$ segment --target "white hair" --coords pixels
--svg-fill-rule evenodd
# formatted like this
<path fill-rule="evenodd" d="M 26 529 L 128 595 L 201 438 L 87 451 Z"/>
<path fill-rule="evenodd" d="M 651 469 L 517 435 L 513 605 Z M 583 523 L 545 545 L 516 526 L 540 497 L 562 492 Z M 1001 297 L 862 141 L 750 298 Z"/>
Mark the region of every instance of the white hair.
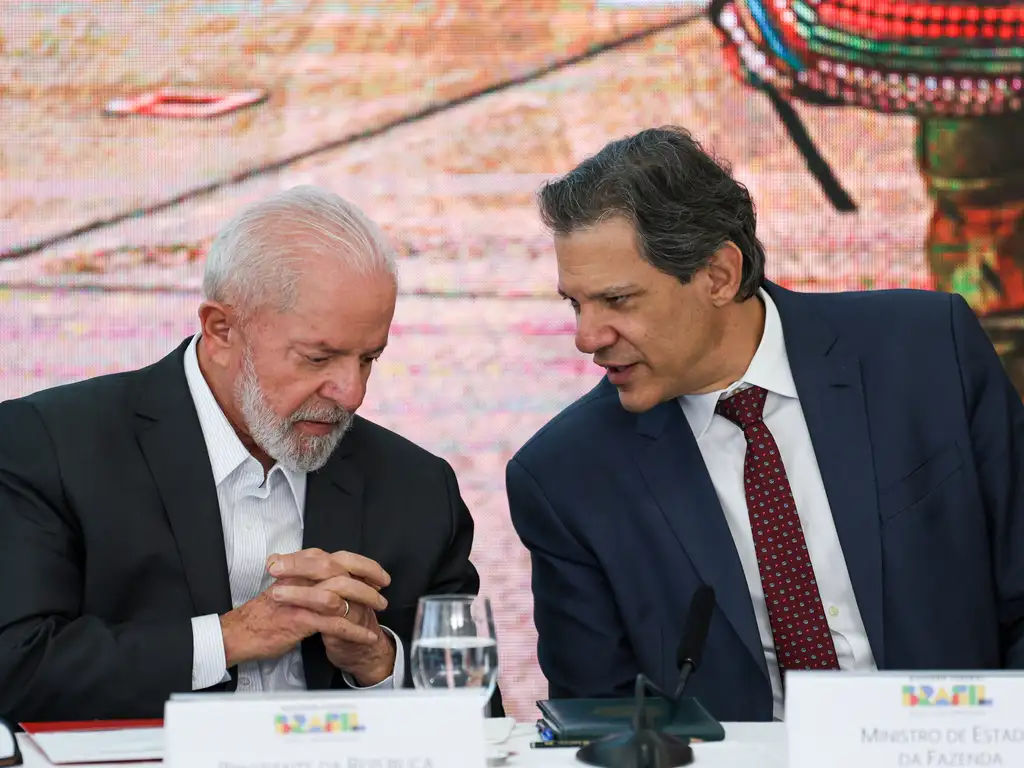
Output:
<path fill-rule="evenodd" d="M 231 304 L 245 317 L 268 304 L 285 313 L 293 308 L 298 298 L 299 266 L 303 257 L 310 254 L 331 255 L 359 275 L 385 274 L 397 281 L 397 269 L 394 252 L 383 233 L 358 207 L 335 194 L 313 186 L 305 185 L 286 190 L 244 209 L 222 228 L 211 245 L 206 261 L 202 287 L 205 299 Z"/>

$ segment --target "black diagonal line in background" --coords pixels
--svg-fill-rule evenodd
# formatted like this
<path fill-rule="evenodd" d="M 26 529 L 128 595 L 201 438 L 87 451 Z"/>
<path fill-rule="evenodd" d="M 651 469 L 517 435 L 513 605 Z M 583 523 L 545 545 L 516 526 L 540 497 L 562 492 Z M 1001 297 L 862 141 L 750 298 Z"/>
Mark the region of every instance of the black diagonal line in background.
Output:
<path fill-rule="evenodd" d="M 595 45 L 580 54 L 557 61 L 517 77 L 501 81 L 454 98 L 428 106 L 418 111 L 373 128 L 326 142 L 284 157 L 196 187 L 156 203 L 107 216 L 22 246 L 16 246 L 0 253 L 0 259 L 21 258 L 69 240 L 124 221 L 161 212 L 180 204 L 215 192 L 225 187 L 242 183 L 262 175 L 282 170 L 291 165 L 314 156 L 382 135 L 396 128 L 417 122 L 483 97 L 531 82 L 604 53 L 645 39 L 668 30 L 681 27 L 704 17 L 704 12 L 698 9 L 691 13 L 611 41 Z"/>

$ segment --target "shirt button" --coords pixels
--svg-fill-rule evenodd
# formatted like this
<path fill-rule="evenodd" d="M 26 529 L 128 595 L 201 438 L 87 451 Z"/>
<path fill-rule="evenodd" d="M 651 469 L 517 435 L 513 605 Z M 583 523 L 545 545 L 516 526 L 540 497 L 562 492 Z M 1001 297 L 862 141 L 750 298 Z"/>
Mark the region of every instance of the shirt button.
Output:
<path fill-rule="evenodd" d="M 828 612 L 831 617 L 836 617 L 839 615 L 840 611 L 838 607 L 834 605 L 829 607 Z"/>
<path fill-rule="evenodd" d="M 244 688 L 247 688 L 251 686 L 251 682 L 249 678 L 242 676 L 239 681 L 239 685 Z"/>

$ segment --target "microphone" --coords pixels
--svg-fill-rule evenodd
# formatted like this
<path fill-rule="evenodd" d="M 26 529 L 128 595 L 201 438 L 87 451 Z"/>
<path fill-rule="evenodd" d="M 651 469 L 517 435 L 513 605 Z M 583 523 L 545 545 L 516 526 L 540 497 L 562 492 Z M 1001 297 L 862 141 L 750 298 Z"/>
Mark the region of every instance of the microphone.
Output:
<path fill-rule="evenodd" d="M 702 585 L 695 593 L 691 601 L 682 639 L 677 654 L 677 663 L 680 668 L 680 674 L 673 698 L 673 704 L 668 722 L 672 722 L 691 674 L 700 666 L 716 602 L 714 589 L 708 585 Z"/>
<path fill-rule="evenodd" d="M 647 715 L 645 694 L 648 690 L 668 702 L 669 710 L 666 725 L 673 723 L 690 676 L 700 665 L 715 606 L 715 591 L 708 585 L 701 585 L 695 592 L 690 604 L 677 656 L 680 672 L 674 694 L 670 697 L 642 673 L 637 675 L 635 686 L 636 711 L 631 732 L 608 736 L 585 746 L 578 751 L 577 758 L 582 763 L 603 768 L 674 768 L 691 764 L 693 760 L 692 750 L 688 743 L 651 726 Z"/>

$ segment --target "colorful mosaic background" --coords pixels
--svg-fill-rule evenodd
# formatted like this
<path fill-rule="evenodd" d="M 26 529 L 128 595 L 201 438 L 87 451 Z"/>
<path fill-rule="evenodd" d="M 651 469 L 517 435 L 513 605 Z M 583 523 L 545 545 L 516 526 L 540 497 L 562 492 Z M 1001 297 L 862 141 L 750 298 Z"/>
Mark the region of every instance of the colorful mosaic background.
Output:
<path fill-rule="evenodd" d="M 554 295 L 553 250 L 534 213 L 533 194 L 546 177 L 564 171 L 609 140 L 657 123 L 685 124 L 726 158 L 756 197 L 772 278 L 803 290 L 933 285 L 925 245 L 932 208 L 915 158 L 916 123 L 909 117 L 796 105 L 807 129 L 860 208 L 844 215 L 831 209 L 765 96 L 742 85 L 730 72 L 706 10 L 694 2 L 559 0 L 217 0 L 97 0 L 90 2 L 3 0 L 0 31 L 0 397 L 151 363 L 196 329 L 195 312 L 204 249 L 219 224 L 245 203 L 300 182 L 324 185 L 356 201 L 386 228 L 402 252 L 402 290 L 391 346 L 373 377 L 364 413 L 451 460 L 479 528 L 474 556 L 498 615 L 503 687 L 511 713 L 527 719 L 546 689 L 536 664 L 528 560 L 508 521 L 502 474 L 508 457 L 547 419 L 598 381 L 599 373 L 573 347 L 571 312 Z M 210 120 L 105 116 L 107 103 L 162 86 L 266 89 L 269 98 L 258 106 Z"/>

